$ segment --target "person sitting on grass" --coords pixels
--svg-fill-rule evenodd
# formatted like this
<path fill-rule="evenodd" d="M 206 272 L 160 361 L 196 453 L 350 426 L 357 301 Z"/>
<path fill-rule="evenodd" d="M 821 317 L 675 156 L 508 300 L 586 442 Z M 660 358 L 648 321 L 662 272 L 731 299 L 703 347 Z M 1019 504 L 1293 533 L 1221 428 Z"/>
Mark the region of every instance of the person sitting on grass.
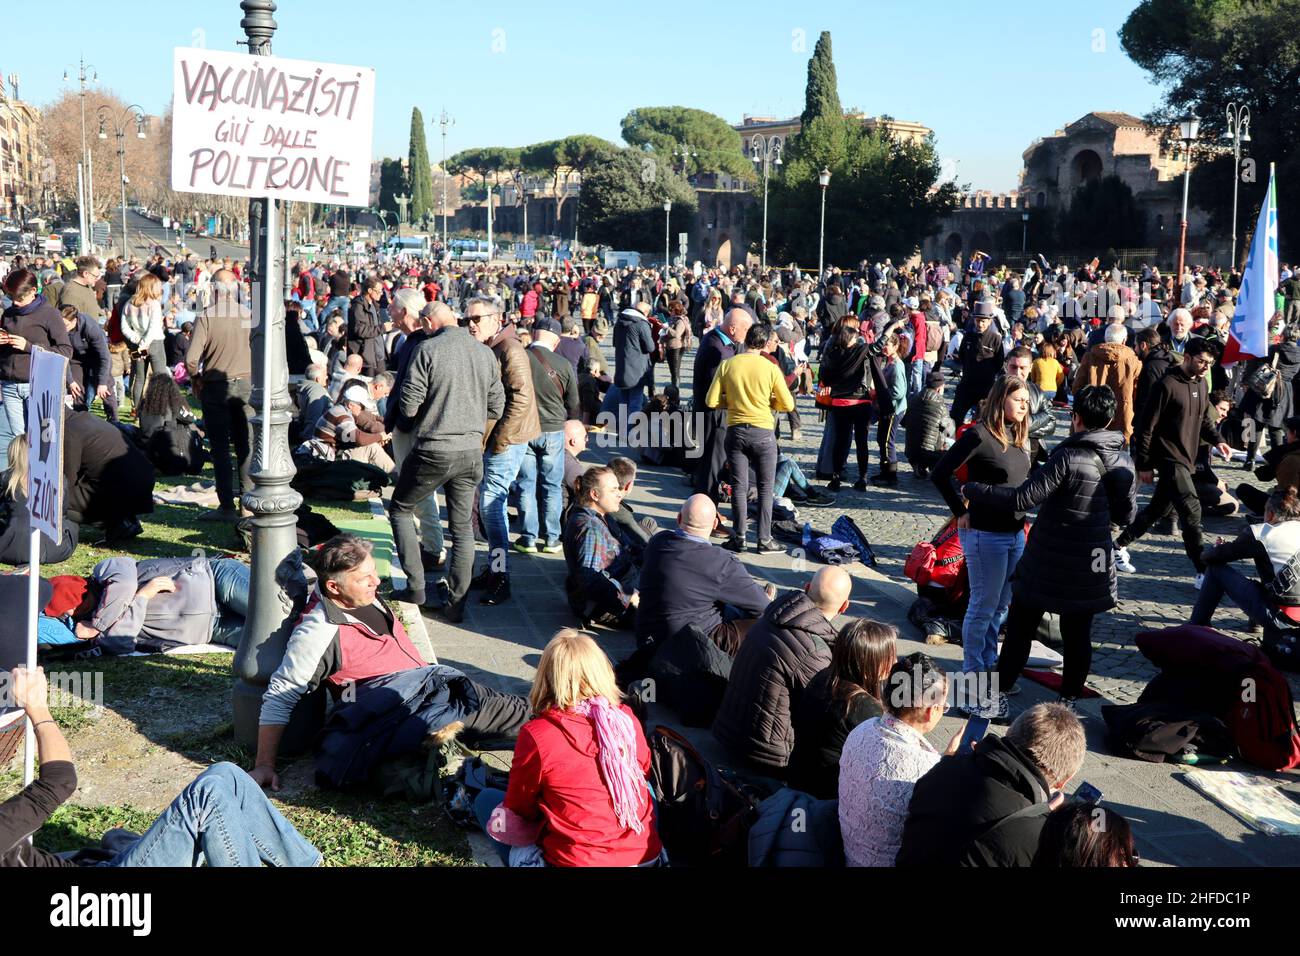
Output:
<path fill-rule="evenodd" d="M 529 699 L 533 717 L 519 731 L 507 791 L 484 789 L 475 800 L 475 815 L 508 866 L 626 867 L 666 865 L 647 779 L 651 755 L 640 723 L 622 700 L 609 659 L 591 637 L 566 628 L 555 635 L 543 651 Z"/>
<path fill-rule="evenodd" d="M 461 670 L 441 664 L 426 664 L 410 640 L 400 620 L 377 595 L 379 581 L 370 543 L 352 534 L 340 534 L 325 543 L 317 556 L 317 583 L 288 641 L 283 658 L 269 683 L 261 703 L 256 760 L 251 776 L 261 785 L 280 789 L 276 766 L 281 740 L 298 701 L 323 685 L 329 689 L 336 705 L 316 741 L 317 781 L 339 788 L 368 783 L 381 762 L 445 743 L 464 732 L 469 740 L 514 737 L 528 714 L 522 697 L 504 694 L 470 679 Z"/>
<path fill-rule="evenodd" d="M 8 457 L 9 469 L 3 473 L 3 484 L 0 496 L 0 522 L 4 525 L 0 535 L 0 563 L 25 566 L 30 560 L 30 514 L 28 506 L 28 440 L 26 434 L 14 436 L 10 444 Z M 40 561 L 42 565 L 55 564 L 69 559 L 75 551 L 78 543 L 80 530 L 77 523 L 66 517 L 62 521 L 63 536 L 59 542 L 53 542 L 42 533 L 40 537 Z"/>
<path fill-rule="evenodd" d="M 609 516 L 621 507 L 622 495 L 615 472 L 604 466 L 594 466 L 582 474 L 563 535 L 564 553 L 568 570 L 566 590 L 570 606 L 584 622 L 597 622 L 621 629 L 631 625 L 639 599 L 637 589 L 638 569 L 632 552 L 622 546 L 608 523 Z"/>
<path fill-rule="evenodd" d="M 141 838 L 113 840 L 118 850 L 105 860 L 100 856 L 87 865 L 118 867 L 154 867 L 239 866 L 310 867 L 322 864 L 322 854 L 289 823 L 243 770 L 226 761 L 212 766 L 186 786 Z M 76 856 L 69 859 L 38 848 L 28 841 L 76 791 L 77 779 L 71 751 L 48 707 L 47 680 L 42 668 L 15 668 L 9 676 L 13 698 L 35 729 L 39 770 L 38 778 L 0 806 L 0 867 L 70 867 L 80 865 Z"/>

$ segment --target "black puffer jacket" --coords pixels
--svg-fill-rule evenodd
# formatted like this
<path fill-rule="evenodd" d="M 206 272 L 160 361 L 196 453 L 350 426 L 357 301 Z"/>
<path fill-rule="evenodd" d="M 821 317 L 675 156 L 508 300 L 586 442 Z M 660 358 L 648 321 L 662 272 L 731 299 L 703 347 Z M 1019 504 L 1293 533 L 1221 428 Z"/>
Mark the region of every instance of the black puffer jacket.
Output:
<path fill-rule="evenodd" d="M 868 399 L 871 380 L 868 362 L 868 347 L 864 339 L 858 338 L 854 345 L 844 348 L 834 342 L 824 349 L 819 372 L 819 384 L 830 388 L 830 397 L 834 399 Z"/>
<path fill-rule="evenodd" d="M 941 389 L 930 389 L 926 388 L 918 398 L 910 401 L 903 423 L 906 434 L 905 450 L 909 461 L 919 461 L 922 452 L 941 453 L 945 450 L 943 442 L 944 437 L 951 438 L 954 430 Z"/>
<path fill-rule="evenodd" d="M 967 483 L 963 490 L 970 503 L 1004 508 L 1008 513 L 1040 510 L 1027 540 L 1024 553 L 1013 575 L 1013 599 L 1058 613 L 1094 614 L 1116 606 L 1116 574 L 1112 549 L 1111 525 L 1128 526 L 1136 512 L 1136 483 L 1133 462 L 1122 449 L 1123 434 L 1104 429 L 1073 434 L 1058 445 L 1045 464 L 1017 488 Z M 1099 564 L 1098 555 L 1104 556 L 1104 567 Z"/>
<path fill-rule="evenodd" d="M 1044 823 L 1050 784 L 1026 752 L 1004 738 L 991 735 L 983 739 L 973 754 L 945 756 L 915 784 L 901 838 L 896 866 L 1029 866 L 1036 852 Z M 1027 808 L 1041 805 L 1044 813 L 1019 818 L 999 827 L 999 822 Z"/>
<path fill-rule="evenodd" d="M 736 758 L 776 771 L 787 767 L 794 744 L 791 710 L 791 699 L 802 694 L 816 674 L 830 665 L 834 627 L 803 591 L 794 591 L 778 597 L 749 632 L 736 655 L 724 699 L 713 724 L 713 733 Z"/>
<path fill-rule="evenodd" d="M 1266 427 L 1281 428 L 1285 420 L 1293 414 L 1293 382 L 1300 370 L 1300 345 L 1288 342 L 1270 347 L 1267 358 L 1252 362 L 1250 370 L 1271 364 L 1276 355 L 1278 377 L 1271 397 L 1266 400 L 1253 390 L 1247 389 L 1240 405 L 1243 415 Z"/>

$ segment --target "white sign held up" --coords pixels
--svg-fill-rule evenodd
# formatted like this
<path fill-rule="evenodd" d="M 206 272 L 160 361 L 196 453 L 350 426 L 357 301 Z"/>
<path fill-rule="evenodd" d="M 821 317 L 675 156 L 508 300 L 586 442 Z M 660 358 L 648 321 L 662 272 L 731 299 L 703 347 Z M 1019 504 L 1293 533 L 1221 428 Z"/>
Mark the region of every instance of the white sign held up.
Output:
<path fill-rule="evenodd" d="M 171 188 L 178 191 L 359 206 L 368 206 L 376 73 L 374 69 L 197 48 L 175 49 Z"/>
<path fill-rule="evenodd" d="M 68 360 L 62 355 L 32 346 L 31 351 L 30 395 L 27 410 L 27 432 L 29 443 L 28 506 L 32 531 L 38 530 L 57 545 L 62 539 L 63 485 L 63 439 L 64 391 Z"/>

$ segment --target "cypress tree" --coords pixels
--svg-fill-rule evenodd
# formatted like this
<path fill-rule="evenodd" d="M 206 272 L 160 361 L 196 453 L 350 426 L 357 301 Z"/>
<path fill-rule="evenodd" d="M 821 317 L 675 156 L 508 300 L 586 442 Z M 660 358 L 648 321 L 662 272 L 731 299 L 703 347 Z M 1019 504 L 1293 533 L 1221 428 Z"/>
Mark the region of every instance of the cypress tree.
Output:
<path fill-rule="evenodd" d="M 831 35 L 829 31 L 822 31 L 808 65 L 805 105 L 801 118 L 802 125 L 806 128 L 813 119 L 819 117 L 841 121 L 844 115 L 838 94 L 836 71 L 832 60 Z"/>
<path fill-rule="evenodd" d="M 409 168 L 411 202 L 410 217 L 412 223 L 418 222 L 421 218 L 433 211 L 434 205 L 434 197 L 430 163 L 428 155 L 422 114 L 419 108 L 415 106 L 412 113 L 408 162 Z"/>

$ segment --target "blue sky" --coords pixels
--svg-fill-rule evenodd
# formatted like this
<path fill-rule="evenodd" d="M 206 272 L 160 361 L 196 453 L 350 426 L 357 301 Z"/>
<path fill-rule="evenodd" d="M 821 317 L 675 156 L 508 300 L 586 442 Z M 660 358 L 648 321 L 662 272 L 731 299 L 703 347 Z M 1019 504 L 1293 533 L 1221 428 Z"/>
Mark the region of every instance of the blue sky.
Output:
<path fill-rule="evenodd" d="M 412 106 L 425 113 L 431 158 L 442 154 L 436 119 L 444 104 L 456 121 L 448 136 L 448 151 L 483 145 L 520 145 L 583 131 L 620 142 L 619 120 L 637 106 L 686 105 L 714 112 L 736 124 L 744 113 L 788 117 L 802 111 L 807 62 L 820 30 L 831 29 L 842 104 L 924 123 L 935 130 L 945 169 L 973 188 L 1013 189 L 1027 145 L 1093 109 L 1145 114 L 1159 99 L 1159 92 L 1120 49 L 1117 32 L 1136 0 L 1096 0 L 1088 5 L 994 0 L 985 4 L 947 0 L 828 0 L 806 5 L 755 0 L 743 7 L 676 0 L 629 4 L 564 4 L 501 0 L 492 4 L 286 0 L 278 4 L 276 55 L 376 67 L 375 156 L 406 154 Z M 83 52 L 107 88 L 155 113 L 164 110 L 170 96 L 172 47 L 200 45 L 234 51 L 242 15 L 237 0 L 129 0 L 117 6 L 70 0 L 53 8 L 22 2 L 6 13 L 11 41 L 0 50 L 0 71 L 21 74 L 21 96 L 41 106 L 59 95 L 63 70 Z"/>

